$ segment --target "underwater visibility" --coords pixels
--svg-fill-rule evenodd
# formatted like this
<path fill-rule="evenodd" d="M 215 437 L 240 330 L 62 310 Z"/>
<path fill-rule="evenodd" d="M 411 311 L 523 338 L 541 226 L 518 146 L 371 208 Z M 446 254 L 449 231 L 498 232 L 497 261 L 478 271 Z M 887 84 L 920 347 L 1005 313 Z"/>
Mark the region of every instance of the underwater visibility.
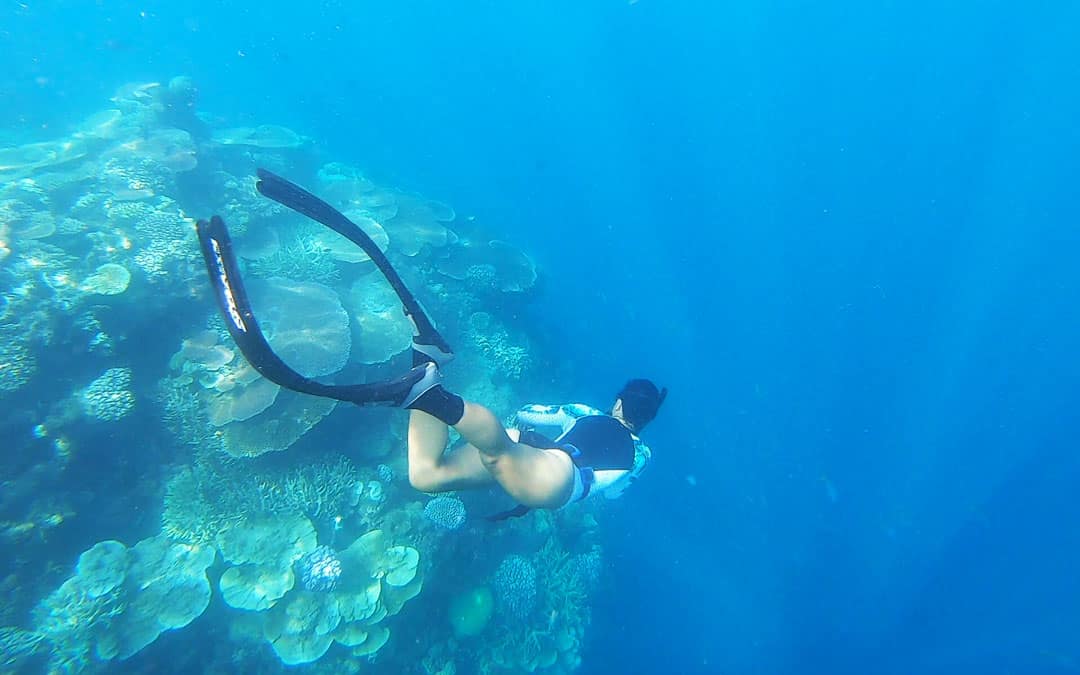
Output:
<path fill-rule="evenodd" d="M 1080 254 L 1080 3 L 692 2 L 654 0 L 218 2 L 15 0 L 0 10 L 0 675 L 104 673 L 282 673 L 402 675 L 683 675 L 1069 675 L 1080 671 L 1080 452 Z"/>

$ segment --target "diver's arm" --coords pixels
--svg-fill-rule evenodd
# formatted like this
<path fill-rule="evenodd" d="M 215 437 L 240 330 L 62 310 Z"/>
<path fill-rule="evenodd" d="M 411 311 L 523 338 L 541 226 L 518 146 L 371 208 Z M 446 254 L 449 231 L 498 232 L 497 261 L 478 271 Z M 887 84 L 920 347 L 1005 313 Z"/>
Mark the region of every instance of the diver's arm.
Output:
<path fill-rule="evenodd" d="M 578 419 L 583 417 L 603 414 L 600 410 L 578 403 L 572 403 L 559 406 L 530 404 L 519 409 L 515 415 L 513 425 L 520 429 L 534 429 L 544 428 L 557 431 L 552 437 L 560 436 L 570 429 Z"/>
<path fill-rule="evenodd" d="M 518 410 L 514 417 L 513 424 L 516 428 L 523 430 L 529 429 L 538 431 L 553 438 L 562 434 L 571 426 L 577 418 L 570 416 L 563 406 L 530 404 L 525 406 Z"/>

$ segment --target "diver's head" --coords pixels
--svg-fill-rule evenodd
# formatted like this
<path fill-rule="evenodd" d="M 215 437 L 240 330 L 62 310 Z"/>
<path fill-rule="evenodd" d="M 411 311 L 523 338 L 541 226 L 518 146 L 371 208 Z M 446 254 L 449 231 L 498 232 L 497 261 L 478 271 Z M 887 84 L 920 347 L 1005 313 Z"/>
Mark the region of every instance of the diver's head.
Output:
<path fill-rule="evenodd" d="M 666 398 L 667 388 L 659 389 L 652 381 L 645 379 L 631 379 L 618 394 L 612 410 L 612 415 L 626 423 L 635 432 L 639 432 L 655 417 L 658 410 Z"/>

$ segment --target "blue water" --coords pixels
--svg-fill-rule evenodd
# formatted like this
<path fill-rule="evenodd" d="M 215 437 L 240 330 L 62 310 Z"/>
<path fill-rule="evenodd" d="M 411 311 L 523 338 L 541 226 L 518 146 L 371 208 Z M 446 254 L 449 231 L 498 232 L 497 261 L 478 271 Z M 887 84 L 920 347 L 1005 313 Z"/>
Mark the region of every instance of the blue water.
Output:
<path fill-rule="evenodd" d="M 372 175 L 454 204 L 534 255 L 546 275 L 532 318 L 573 367 L 572 381 L 557 384 L 570 397 L 602 403 L 630 376 L 650 376 L 672 392 L 648 433 L 655 464 L 605 522 L 611 581 L 597 599 L 581 672 L 866 673 L 1067 673 L 1080 668 L 1080 553 L 1077 439 L 1080 212 L 1074 198 L 1080 167 L 1080 6 L 1070 3 L 662 2 L 418 2 L 225 3 L 189 11 L 179 3 L 8 3 L 0 12 L 0 127 L 5 135 L 47 138 L 95 110 L 122 83 L 189 74 L 200 86 L 200 107 L 240 124 L 279 123 L 316 138 L 328 156 L 361 163 Z"/>

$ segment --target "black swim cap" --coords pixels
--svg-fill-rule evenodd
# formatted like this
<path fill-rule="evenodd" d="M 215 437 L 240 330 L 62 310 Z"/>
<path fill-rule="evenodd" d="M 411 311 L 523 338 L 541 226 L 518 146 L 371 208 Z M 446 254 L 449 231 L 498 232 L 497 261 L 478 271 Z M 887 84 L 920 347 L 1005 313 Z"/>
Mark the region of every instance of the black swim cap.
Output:
<path fill-rule="evenodd" d="M 633 426 L 634 431 L 639 431 L 647 424 L 654 419 L 660 406 L 664 401 L 668 393 L 666 388 L 660 390 L 652 381 L 645 379 L 631 379 L 616 396 L 622 401 L 622 417 Z"/>

